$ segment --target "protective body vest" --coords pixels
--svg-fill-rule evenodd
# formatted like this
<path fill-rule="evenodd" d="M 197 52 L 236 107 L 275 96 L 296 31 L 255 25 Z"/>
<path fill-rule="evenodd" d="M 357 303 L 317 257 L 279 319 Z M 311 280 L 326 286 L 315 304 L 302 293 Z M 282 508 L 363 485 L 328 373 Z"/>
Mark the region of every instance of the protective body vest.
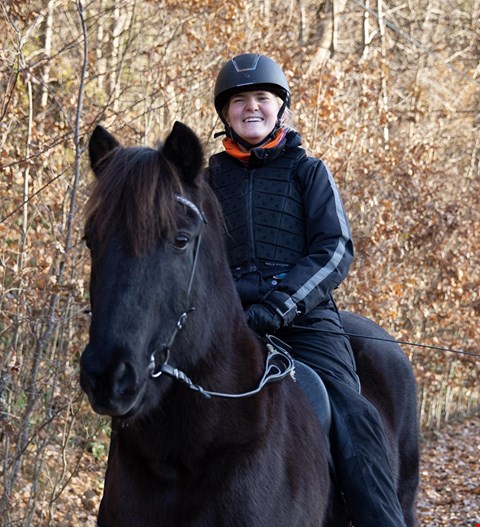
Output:
<path fill-rule="evenodd" d="M 295 149 L 277 158 L 267 165 L 252 167 L 243 166 L 225 152 L 212 156 L 210 164 L 210 182 L 221 204 L 228 230 L 227 245 L 231 268 L 235 275 L 253 271 L 258 271 L 264 275 L 273 274 L 283 267 L 288 269 L 298 262 L 306 253 L 306 247 L 303 202 L 300 183 L 296 175 L 296 167 L 300 159 L 306 156 L 304 149 Z"/>

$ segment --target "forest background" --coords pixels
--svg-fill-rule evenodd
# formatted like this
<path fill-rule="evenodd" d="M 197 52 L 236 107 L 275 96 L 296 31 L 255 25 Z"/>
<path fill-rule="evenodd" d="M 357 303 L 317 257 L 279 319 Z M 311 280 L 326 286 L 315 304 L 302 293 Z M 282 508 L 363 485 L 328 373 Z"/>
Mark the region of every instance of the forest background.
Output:
<path fill-rule="evenodd" d="M 86 519 L 78 510 L 66 511 L 63 497 L 85 466 L 104 466 L 108 439 L 108 422 L 93 415 L 78 386 L 78 361 L 88 335 L 88 289 L 89 257 L 83 243 L 83 209 L 92 179 L 85 150 L 88 136 L 100 122 L 125 143 L 153 145 L 166 136 L 176 119 L 189 125 L 201 136 L 207 156 L 222 146 L 212 135 L 222 127 L 213 109 L 212 92 L 216 74 L 224 61 L 241 52 L 263 52 L 281 63 L 290 81 L 296 125 L 309 152 L 324 159 L 333 171 L 349 213 L 357 254 L 349 278 L 337 292 L 339 306 L 372 318 L 399 340 L 464 351 L 460 353 L 404 345 L 418 380 L 419 415 L 423 431 L 439 427 L 448 420 L 478 413 L 480 401 L 479 377 L 480 191 L 479 167 L 480 145 L 480 2 L 476 0 L 262 0 L 158 0 L 1 0 L 0 23 L 0 293 L 0 525 L 77 525 Z M 98 480 L 94 495 L 84 494 L 76 506 L 91 510 L 102 485 Z"/>

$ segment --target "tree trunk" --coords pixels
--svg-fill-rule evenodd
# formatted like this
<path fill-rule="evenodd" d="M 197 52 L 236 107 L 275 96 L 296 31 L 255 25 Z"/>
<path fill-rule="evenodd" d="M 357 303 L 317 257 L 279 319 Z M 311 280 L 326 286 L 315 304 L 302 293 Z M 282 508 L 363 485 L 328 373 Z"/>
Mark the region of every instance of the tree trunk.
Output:
<path fill-rule="evenodd" d="M 337 50 L 338 34 L 338 24 L 339 16 L 344 10 L 348 0 L 324 0 L 319 6 L 316 13 L 317 23 L 315 31 L 310 40 L 315 42 L 316 50 L 310 63 L 307 73 L 310 74 L 319 68 L 331 57 L 333 57 Z"/>
<path fill-rule="evenodd" d="M 387 67 L 385 25 L 383 10 L 383 0 L 377 0 L 378 14 L 378 24 L 381 42 L 381 70 L 380 68 L 381 76 L 381 96 L 380 100 L 381 108 L 381 122 L 383 130 L 383 137 L 385 146 L 389 141 L 389 128 L 388 121 L 389 105 L 388 98 L 387 77 L 387 73 L 386 71 Z"/>
<path fill-rule="evenodd" d="M 44 41 L 44 53 L 46 60 L 42 75 L 42 89 L 40 105 L 43 109 L 47 106 L 48 98 L 50 75 L 50 60 L 49 58 L 51 53 L 52 41 L 53 13 L 55 0 L 49 0 L 47 8 L 47 12 L 45 20 Z"/>
<path fill-rule="evenodd" d="M 362 35 L 363 39 L 362 46 L 362 53 L 361 58 L 365 59 L 369 56 L 370 44 L 374 35 L 371 30 L 370 23 L 370 0 L 364 0 L 364 6 L 365 4 L 363 19 L 363 31 Z"/>

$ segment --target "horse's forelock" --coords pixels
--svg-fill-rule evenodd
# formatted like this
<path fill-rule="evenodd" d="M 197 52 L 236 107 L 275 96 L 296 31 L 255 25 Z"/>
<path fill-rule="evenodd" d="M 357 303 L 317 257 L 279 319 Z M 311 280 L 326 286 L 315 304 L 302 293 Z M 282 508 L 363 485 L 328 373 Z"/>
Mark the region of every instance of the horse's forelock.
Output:
<path fill-rule="evenodd" d="M 168 237 L 175 226 L 175 204 L 174 195 L 182 192 L 181 181 L 174 167 L 162 156 L 161 151 L 145 147 L 123 148 L 118 146 L 105 161 L 87 206 L 89 228 L 94 230 L 96 235 L 101 241 L 121 231 L 125 234 L 131 248 L 137 255 L 146 252 L 158 239 Z"/>

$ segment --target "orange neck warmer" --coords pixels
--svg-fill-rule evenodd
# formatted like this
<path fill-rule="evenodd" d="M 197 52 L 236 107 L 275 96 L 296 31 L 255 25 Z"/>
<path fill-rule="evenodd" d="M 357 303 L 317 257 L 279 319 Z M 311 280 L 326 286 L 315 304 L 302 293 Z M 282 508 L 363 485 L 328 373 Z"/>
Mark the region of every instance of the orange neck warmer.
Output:
<path fill-rule="evenodd" d="M 247 162 L 251 155 L 251 151 L 244 152 L 234 140 L 230 138 L 225 138 L 222 140 L 226 153 L 235 158 L 243 162 Z M 281 128 L 276 134 L 274 138 L 269 142 L 264 145 L 258 148 L 267 149 L 276 147 L 281 141 L 285 137 L 287 130 L 286 128 Z"/>

